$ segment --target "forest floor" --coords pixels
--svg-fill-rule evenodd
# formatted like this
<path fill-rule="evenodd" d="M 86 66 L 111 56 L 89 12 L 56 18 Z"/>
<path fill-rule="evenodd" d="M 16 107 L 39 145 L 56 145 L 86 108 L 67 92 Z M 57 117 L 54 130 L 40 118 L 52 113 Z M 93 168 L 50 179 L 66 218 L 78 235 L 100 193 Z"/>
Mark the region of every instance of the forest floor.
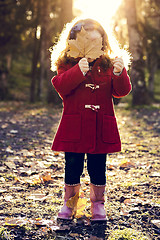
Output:
<path fill-rule="evenodd" d="M 90 222 L 89 179 L 86 167 L 86 161 L 83 175 L 81 179 L 81 191 L 85 194 L 78 207 L 78 216 L 71 221 L 57 221 L 56 216 L 63 203 L 64 173 L 64 157 L 63 153 L 57 153 L 50 150 L 52 141 L 61 115 L 61 109 L 39 105 L 26 105 L 23 103 L 0 103 L 0 104 L 0 211 L 0 239 L 64 239 L 73 240 L 73 239 L 98 240 L 106 239 L 113 240 L 132 240 L 136 239 L 141 240 L 149 239 L 160 240 L 160 132 L 160 108 L 156 107 L 152 107 L 135 109 L 126 109 L 125 104 L 119 104 L 115 109 L 122 142 L 122 150 L 120 153 L 110 154 L 107 159 L 107 172 L 106 201 L 105 206 L 108 218 L 107 222 L 97 223 Z M 84 203 L 86 206 L 85 211 L 83 207 Z"/>

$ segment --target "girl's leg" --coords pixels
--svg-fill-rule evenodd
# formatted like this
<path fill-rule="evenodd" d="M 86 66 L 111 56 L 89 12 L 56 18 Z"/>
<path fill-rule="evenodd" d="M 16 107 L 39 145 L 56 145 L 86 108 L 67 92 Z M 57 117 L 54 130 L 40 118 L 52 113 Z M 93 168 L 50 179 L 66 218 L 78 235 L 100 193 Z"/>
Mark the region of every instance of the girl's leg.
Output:
<path fill-rule="evenodd" d="M 87 154 L 87 160 L 88 158 L 87 164 L 87 168 L 90 178 L 91 183 L 95 185 L 105 185 L 106 183 L 106 154 Z"/>
<path fill-rule="evenodd" d="M 72 219 L 72 218 L 74 214 L 74 209 L 67 207 L 67 205 L 66 204 L 69 199 L 74 196 L 78 193 L 79 195 L 80 183 L 80 177 L 83 171 L 84 159 L 84 154 L 66 152 L 65 155 L 65 190 L 64 201 L 64 205 L 58 215 L 58 218 L 63 219 L 68 219 L 68 220 Z"/>
<path fill-rule="evenodd" d="M 106 213 L 104 207 L 105 198 L 104 197 L 105 188 L 106 180 L 106 154 L 96 154 L 90 155 L 92 154 L 87 154 L 88 161 L 87 164 L 88 174 L 89 172 L 91 182 L 90 187 L 90 193 L 91 207 L 92 221 L 106 221 Z"/>
<path fill-rule="evenodd" d="M 71 185 L 77 184 L 80 183 L 80 176 L 82 175 L 84 164 L 84 153 L 78 153 L 66 152 L 65 155 L 65 183 Z"/>

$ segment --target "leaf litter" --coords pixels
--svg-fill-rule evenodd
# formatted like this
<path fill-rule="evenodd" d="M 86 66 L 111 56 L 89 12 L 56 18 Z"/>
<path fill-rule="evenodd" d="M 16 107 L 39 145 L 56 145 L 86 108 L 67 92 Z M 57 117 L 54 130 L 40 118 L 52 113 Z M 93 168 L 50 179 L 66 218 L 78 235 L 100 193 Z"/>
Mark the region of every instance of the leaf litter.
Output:
<path fill-rule="evenodd" d="M 105 206 L 108 219 L 107 223 L 98 224 L 90 222 L 89 181 L 89 177 L 87 171 L 86 160 L 84 171 L 81 180 L 81 192 L 79 200 L 76 196 L 69 200 L 68 204 L 73 207 L 75 202 L 78 201 L 75 218 L 70 222 L 56 220 L 57 214 L 63 204 L 64 182 L 63 184 L 64 172 L 64 157 L 63 153 L 53 152 L 50 149 L 51 143 L 59 121 L 61 113 L 61 109 L 44 108 L 37 106 L 31 110 L 29 106 L 24 108 L 23 104 L 15 110 L 14 103 L 10 107 L 10 111 L 5 110 L 5 104 L 1 103 L 0 120 L 0 124 L 2 136 L 0 142 L 1 151 L 0 158 L 0 234 L 5 232 L 6 236 L 10 236 L 14 240 L 18 235 L 22 239 L 107 239 L 117 229 L 123 230 L 133 228 L 141 232 L 150 239 L 159 240 L 160 228 L 160 164 L 159 162 L 160 152 L 158 144 L 159 140 L 160 113 L 160 109 L 151 109 L 149 112 L 144 109 L 139 110 L 135 109 L 131 111 L 127 110 L 121 105 L 116 108 L 116 112 L 122 140 L 122 150 L 120 153 L 110 154 L 107 159 L 107 172 L 106 201 Z M 14 134 L 14 138 L 10 138 L 11 130 L 14 130 Z"/>

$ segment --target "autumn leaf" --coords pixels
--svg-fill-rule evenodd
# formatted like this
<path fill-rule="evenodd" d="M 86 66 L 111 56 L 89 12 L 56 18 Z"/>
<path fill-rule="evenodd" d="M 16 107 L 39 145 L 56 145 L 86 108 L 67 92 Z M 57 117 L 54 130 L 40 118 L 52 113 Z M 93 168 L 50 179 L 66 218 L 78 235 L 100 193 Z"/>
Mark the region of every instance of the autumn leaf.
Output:
<path fill-rule="evenodd" d="M 76 193 L 75 196 L 71 197 L 67 202 L 66 204 L 67 206 L 68 207 L 72 209 L 73 209 L 73 214 L 76 212 L 77 204 L 79 196 L 79 193 Z"/>
<path fill-rule="evenodd" d="M 73 209 L 73 215 L 74 215 L 78 218 L 79 218 L 85 214 L 83 212 L 86 206 L 87 200 L 88 199 L 83 198 L 83 195 L 80 195 L 79 197 L 79 193 L 76 193 L 76 195 L 72 197 L 68 200 L 66 204 L 67 206 L 68 207 Z"/>
<path fill-rule="evenodd" d="M 85 57 L 88 58 L 95 59 L 99 57 L 105 53 L 101 50 L 102 48 L 102 37 L 95 39 L 94 40 L 90 38 L 89 33 L 82 27 L 81 31 L 78 34 L 77 32 L 77 36 L 76 40 L 68 40 L 69 47 L 69 51 L 68 51 L 67 55 L 71 57 L 76 58 L 80 57 L 81 58 Z"/>
<path fill-rule="evenodd" d="M 45 182 L 52 181 L 51 173 L 47 171 L 47 172 L 44 173 L 39 176 L 39 179 L 42 181 L 40 182 Z"/>
<path fill-rule="evenodd" d="M 120 164 L 120 169 L 131 168 L 131 167 L 135 167 L 135 165 L 132 161 L 128 160 L 123 160 Z"/>

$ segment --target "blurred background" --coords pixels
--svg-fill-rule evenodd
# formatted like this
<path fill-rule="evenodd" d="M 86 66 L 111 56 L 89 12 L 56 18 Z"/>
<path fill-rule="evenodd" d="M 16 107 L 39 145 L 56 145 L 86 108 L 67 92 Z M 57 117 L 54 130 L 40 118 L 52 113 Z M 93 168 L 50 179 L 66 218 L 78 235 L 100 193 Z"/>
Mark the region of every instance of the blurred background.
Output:
<path fill-rule="evenodd" d="M 59 35 L 65 24 L 81 14 L 92 17 L 97 20 L 107 28 L 111 28 L 115 37 L 123 48 L 129 50 L 132 56 L 132 63 L 129 69 L 129 73 L 133 86 L 132 93 L 125 100 L 133 106 L 140 105 L 149 105 L 155 103 L 160 103 L 160 0 L 64 0 L 0 0 L 0 101 L 13 101 L 53 103 L 55 105 L 59 104 L 61 100 L 51 85 L 51 78 L 57 73 L 50 71 L 50 55 L 49 48 L 56 43 Z"/>

